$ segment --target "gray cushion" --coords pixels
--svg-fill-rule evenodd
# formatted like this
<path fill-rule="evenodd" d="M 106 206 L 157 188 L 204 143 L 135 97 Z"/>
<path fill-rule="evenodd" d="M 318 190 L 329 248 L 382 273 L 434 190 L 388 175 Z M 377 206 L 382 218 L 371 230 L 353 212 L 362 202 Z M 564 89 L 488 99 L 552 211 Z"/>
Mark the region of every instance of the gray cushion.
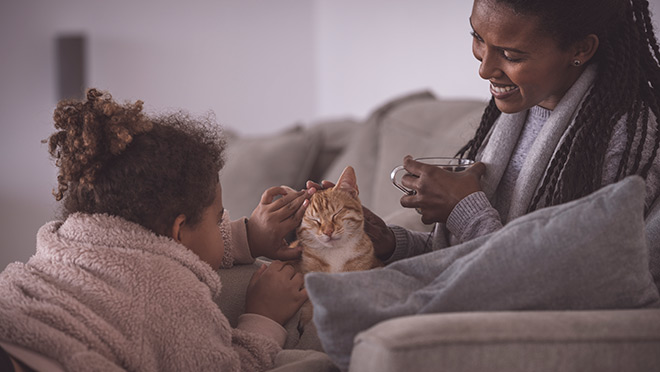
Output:
<path fill-rule="evenodd" d="M 386 218 L 393 213 L 401 211 L 400 199 L 403 194 L 391 184 L 390 173 L 394 167 L 402 164 L 404 156 L 410 155 L 414 157 L 437 156 L 454 156 L 459 149 L 471 139 L 478 126 L 485 104 L 478 101 L 462 101 L 440 100 L 415 100 L 388 114 L 382 123 L 378 139 L 378 159 L 374 173 L 373 192 L 373 200 L 379 201 L 373 205 L 373 211 L 377 214 Z M 420 226 L 423 226 L 420 216 L 412 209 L 405 209 Z"/>
<path fill-rule="evenodd" d="M 479 123 L 486 102 L 474 100 L 440 100 L 427 90 L 413 93 L 391 100 L 374 111 L 362 126 L 352 133 L 353 138 L 347 145 L 345 150 L 325 173 L 324 179 L 336 180 L 347 165 L 353 166 L 356 171 L 362 203 L 384 219 L 388 223 L 406 227 L 418 231 L 429 231 L 433 226 L 423 224 L 419 215 L 412 209 L 402 209 L 400 205 L 401 192 L 392 186 L 389 176 L 392 169 L 401 163 L 404 156 L 409 154 L 415 157 L 428 156 L 453 156 L 471 138 Z"/>
<path fill-rule="evenodd" d="M 347 369 L 355 335 L 384 320 L 407 315 L 446 312 L 516 310 L 572 310 L 659 307 L 660 299 L 650 273 L 643 217 L 645 185 L 641 178 L 633 176 L 606 187 L 584 198 L 559 206 L 543 209 L 514 220 L 496 233 L 453 247 L 394 263 L 385 268 L 364 272 L 333 274 L 311 273 L 306 276 L 306 287 L 315 308 L 314 319 L 324 349 L 343 370 Z"/>
<path fill-rule="evenodd" d="M 262 193 L 271 186 L 286 185 L 296 189 L 303 189 L 320 150 L 321 133 L 317 131 L 308 131 L 300 126 L 289 131 L 273 135 L 258 137 L 247 137 L 235 139 L 228 141 L 227 160 L 225 167 L 220 171 L 224 207 L 231 212 L 232 218 L 238 218 L 242 216 L 249 216 L 260 200 Z"/>
<path fill-rule="evenodd" d="M 413 102 L 435 100 L 433 94 L 427 91 L 422 91 L 403 96 L 389 101 L 372 112 L 369 117 L 352 135 L 344 150 L 334 161 L 324 174 L 323 179 L 334 181 L 338 179 L 344 168 L 349 165 L 355 169 L 360 193 L 360 199 L 363 205 L 373 209 L 376 201 L 373 197 L 375 173 L 381 152 L 379 148 L 379 136 L 385 121 L 395 112 L 401 108 Z"/>

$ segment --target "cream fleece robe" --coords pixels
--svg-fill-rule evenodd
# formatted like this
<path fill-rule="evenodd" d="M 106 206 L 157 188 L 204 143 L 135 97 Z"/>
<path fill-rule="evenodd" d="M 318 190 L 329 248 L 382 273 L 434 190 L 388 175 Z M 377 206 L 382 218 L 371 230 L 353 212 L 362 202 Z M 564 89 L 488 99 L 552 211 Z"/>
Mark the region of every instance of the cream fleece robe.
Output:
<path fill-rule="evenodd" d="M 141 226 L 113 216 L 73 214 L 63 222 L 56 221 L 46 224 L 37 233 L 37 253 L 26 263 L 11 263 L 0 275 L 0 341 L 30 349 L 60 363 L 67 371 L 202 371 L 206 370 L 237 371 L 258 371 L 270 368 L 287 335 L 280 325 L 267 318 L 254 314 L 244 314 L 234 330 L 213 300 L 220 294 L 221 284 L 216 272 L 192 252 L 169 238 L 158 236 Z M 245 236 L 236 236 L 236 244 L 231 244 L 230 231 L 245 232 L 244 222 L 240 220 L 228 227 L 227 216 L 223 231 L 228 252 L 223 263 L 230 266 L 233 262 L 232 245 L 238 248 L 234 253 L 241 261 L 251 261 Z"/>

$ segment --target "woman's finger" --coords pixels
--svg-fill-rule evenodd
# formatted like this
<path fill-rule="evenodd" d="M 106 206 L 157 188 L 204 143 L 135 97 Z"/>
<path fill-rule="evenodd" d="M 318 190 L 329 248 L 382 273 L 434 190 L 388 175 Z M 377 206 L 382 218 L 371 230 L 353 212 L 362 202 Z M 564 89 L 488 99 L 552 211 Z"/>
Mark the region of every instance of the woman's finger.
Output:
<path fill-rule="evenodd" d="M 476 162 L 470 167 L 465 171 L 474 174 L 479 178 L 484 175 L 486 171 L 486 167 L 484 163 L 480 162 Z"/>

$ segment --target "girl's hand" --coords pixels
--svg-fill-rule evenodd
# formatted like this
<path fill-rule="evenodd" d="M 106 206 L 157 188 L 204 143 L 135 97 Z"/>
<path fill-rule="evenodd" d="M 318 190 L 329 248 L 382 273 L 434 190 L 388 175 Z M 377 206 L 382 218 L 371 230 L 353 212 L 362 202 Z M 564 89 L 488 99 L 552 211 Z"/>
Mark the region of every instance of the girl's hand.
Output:
<path fill-rule="evenodd" d="M 380 217 L 375 214 L 367 208 L 362 205 L 364 217 L 364 228 L 365 232 L 372 241 L 376 256 L 383 261 L 387 260 L 393 254 L 395 247 L 395 238 L 394 234 Z M 307 181 L 306 186 L 307 188 L 316 190 L 334 187 L 333 183 L 329 181 L 322 181 L 321 185 L 318 184 L 312 181 Z"/>
<path fill-rule="evenodd" d="M 269 265 L 263 265 L 258 271 L 254 273 L 248 285 L 246 295 L 246 313 L 252 313 L 265 316 L 283 325 L 293 316 L 307 299 L 307 291 L 302 287 L 304 286 L 303 275 L 295 270 L 292 266 L 279 261 L 274 261 Z"/>
<path fill-rule="evenodd" d="M 331 188 L 335 186 L 335 184 L 329 181 L 325 180 L 324 180 L 319 184 L 313 181 L 309 180 L 306 183 L 306 188 L 309 190 L 321 190 Z"/>
<path fill-rule="evenodd" d="M 445 170 L 439 167 L 415 161 L 411 156 L 405 156 L 403 165 L 409 174 L 403 176 L 401 182 L 405 187 L 415 190 L 416 194 L 403 196 L 400 200 L 401 205 L 408 208 L 416 208 L 422 215 L 422 222 L 428 224 L 439 222 L 445 223 L 455 206 L 465 197 L 475 192 L 481 191 L 480 179 L 486 170 L 485 165 L 479 161 L 463 172 L 453 172 Z"/>
<path fill-rule="evenodd" d="M 252 256 L 257 257 L 262 256 L 274 259 L 288 260 L 298 258 L 301 254 L 301 250 L 289 248 L 284 238 L 288 233 L 296 228 L 301 223 L 303 215 L 309 203 L 309 198 L 314 192 L 309 190 L 296 191 L 286 186 L 268 188 L 262 195 L 260 203 L 254 210 L 247 223 L 248 242 Z M 274 200 L 277 195 L 282 197 Z"/>

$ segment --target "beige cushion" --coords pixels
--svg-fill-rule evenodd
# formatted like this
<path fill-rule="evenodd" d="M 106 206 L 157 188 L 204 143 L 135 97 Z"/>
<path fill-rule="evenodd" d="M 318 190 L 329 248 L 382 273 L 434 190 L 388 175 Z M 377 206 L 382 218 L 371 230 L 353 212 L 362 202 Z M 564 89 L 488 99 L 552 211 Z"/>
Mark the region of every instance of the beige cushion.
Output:
<path fill-rule="evenodd" d="M 405 209 L 400 205 L 401 191 L 392 186 L 390 174 L 393 168 L 401 164 L 404 156 L 409 155 L 414 157 L 437 156 L 454 156 L 459 149 L 471 139 L 479 123 L 485 104 L 478 101 L 459 101 L 419 100 L 410 103 L 390 113 L 383 123 L 378 137 L 379 149 L 376 165 L 372 192 L 374 203 L 372 210 L 385 219 L 388 223 L 400 225 L 416 231 L 426 231 L 431 227 L 422 223 L 419 214 L 412 209 Z"/>
<path fill-rule="evenodd" d="M 300 126 L 288 131 L 274 135 L 229 139 L 225 166 L 220 173 L 220 177 L 223 190 L 223 205 L 234 219 L 244 216 L 250 216 L 252 211 L 259 202 L 262 194 L 266 189 L 273 186 L 286 185 L 296 189 L 301 189 L 305 184 L 320 151 L 321 133 L 317 131 L 308 131 Z"/>
<path fill-rule="evenodd" d="M 597 311 L 541 311 L 485 312 L 434 314 L 399 318 L 383 322 L 357 336 L 350 367 L 350 371 L 421 371 L 433 366 L 438 370 L 457 372 L 488 371 L 522 372 L 527 371 L 555 371 L 572 372 L 595 371 L 603 372 L 626 371 L 643 372 L 657 370 L 660 363 L 660 310 Z"/>
<path fill-rule="evenodd" d="M 327 171 L 324 178 L 335 182 L 344 168 L 349 165 L 355 168 L 362 203 L 387 222 L 420 231 L 428 231 L 431 227 L 421 223 L 419 215 L 413 210 L 401 207 L 399 200 L 402 195 L 391 183 L 390 172 L 396 166 L 401 164 L 404 156 L 409 154 L 415 157 L 430 156 L 453 156 L 472 136 L 478 126 L 480 118 L 486 103 L 472 100 L 456 101 L 438 100 L 432 93 L 425 91 L 411 94 L 392 100 L 374 111 L 366 122 L 358 129 L 344 151 Z"/>
<path fill-rule="evenodd" d="M 319 144 L 320 148 L 316 160 L 310 170 L 309 179 L 318 182 L 322 181 L 328 168 L 333 164 L 336 159 L 344 150 L 348 144 L 362 125 L 362 123 L 352 118 L 337 118 L 316 122 L 306 130 L 311 131 L 313 136 L 320 135 L 320 140 Z"/>

